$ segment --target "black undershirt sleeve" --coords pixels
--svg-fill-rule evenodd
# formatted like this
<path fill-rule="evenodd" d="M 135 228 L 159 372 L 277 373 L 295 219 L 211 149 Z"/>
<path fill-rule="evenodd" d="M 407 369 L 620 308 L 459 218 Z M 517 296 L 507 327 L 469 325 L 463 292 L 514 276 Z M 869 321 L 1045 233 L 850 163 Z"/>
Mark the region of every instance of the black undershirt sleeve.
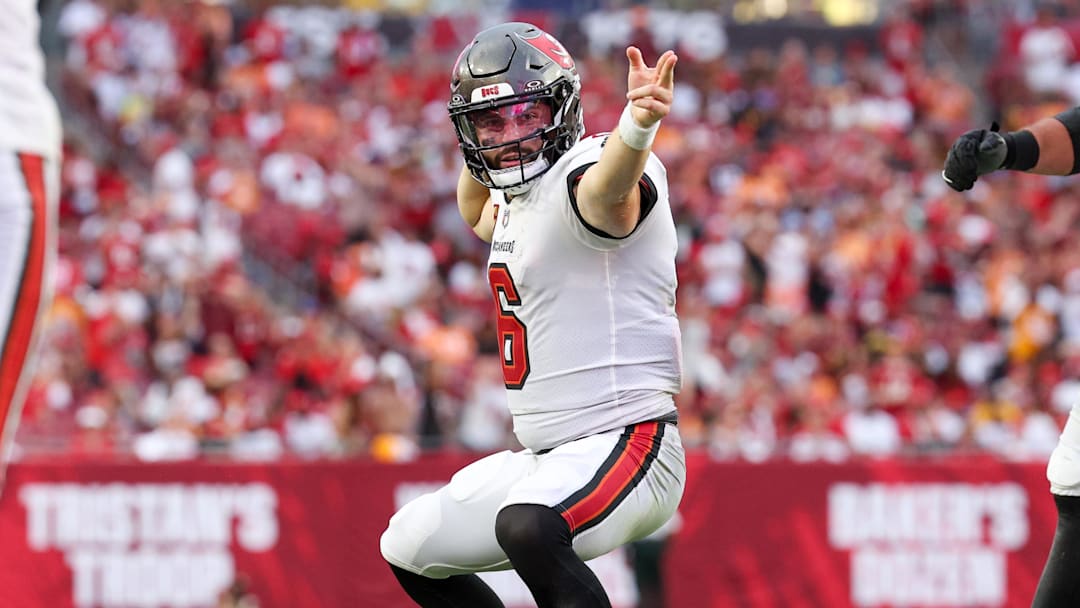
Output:
<path fill-rule="evenodd" d="M 616 237 L 590 225 L 581 215 L 575 191 L 576 185 L 588 168 L 596 163 L 588 163 L 577 168 L 567 176 L 567 189 L 571 205 L 578 220 L 592 233 L 603 238 L 616 239 L 627 237 Z M 639 217 L 635 226 L 635 231 L 646 218 L 656 204 L 658 197 L 656 186 L 647 173 L 643 173 L 639 183 L 639 189 L 641 197 Z"/>

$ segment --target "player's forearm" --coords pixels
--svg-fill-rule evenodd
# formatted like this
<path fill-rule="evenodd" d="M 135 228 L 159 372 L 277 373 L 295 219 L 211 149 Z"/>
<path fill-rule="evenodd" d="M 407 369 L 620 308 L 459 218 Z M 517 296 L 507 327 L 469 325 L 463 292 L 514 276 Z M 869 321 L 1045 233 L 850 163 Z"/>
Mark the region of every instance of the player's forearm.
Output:
<path fill-rule="evenodd" d="M 1047 175 L 1067 175 L 1074 173 L 1075 155 L 1073 138 L 1063 122 L 1058 117 L 1049 117 L 1040 120 L 1026 128 L 1033 134 L 1038 146 L 1038 161 L 1029 172 Z M 1080 139 L 1080 129 L 1076 135 Z"/>
<path fill-rule="evenodd" d="M 467 167 L 463 167 L 457 186 L 457 200 L 460 213 L 468 225 L 475 228 L 480 221 L 484 208 L 490 195 L 489 190 L 472 176 Z"/>
<path fill-rule="evenodd" d="M 1045 117 L 1016 131 L 1002 134 L 1002 138 L 1006 145 L 1007 153 L 1001 167 L 1002 168 L 1046 175 L 1067 175 L 1080 173 L 1080 165 L 1077 151 L 1080 147 L 1080 108 L 1074 108 L 1050 117 Z M 980 146 L 980 154 L 984 154 Z"/>

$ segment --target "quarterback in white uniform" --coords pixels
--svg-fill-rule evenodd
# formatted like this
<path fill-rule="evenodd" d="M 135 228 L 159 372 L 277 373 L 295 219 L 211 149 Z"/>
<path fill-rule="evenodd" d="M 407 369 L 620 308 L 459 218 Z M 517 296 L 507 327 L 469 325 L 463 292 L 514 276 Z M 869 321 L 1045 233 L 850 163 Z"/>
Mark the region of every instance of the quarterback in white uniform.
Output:
<path fill-rule="evenodd" d="M 50 300 L 50 270 L 55 252 L 58 174 L 61 151 L 60 119 L 56 104 L 45 84 L 44 58 L 38 40 L 40 23 L 35 0 L 6 0 L 0 15 L 0 425 L 0 480 L 1 484 L 30 377 L 33 355 L 41 318 Z"/>
<path fill-rule="evenodd" d="M 636 48 L 629 47 L 628 103 L 616 132 L 584 138 L 579 79 L 573 59 L 555 38 L 526 23 L 508 23 L 483 31 L 463 51 L 454 68 L 449 109 L 467 163 L 458 184 L 459 210 L 476 233 L 491 245 L 487 274 L 496 306 L 505 385 L 515 433 L 525 450 L 494 454 L 465 467 L 442 489 L 412 501 L 395 514 L 381 540 L 381 552 L 406 592 L 423 608 L 462 606 L 493 608 L 503 604 L 474 573 L 515 568 L 542 608 L 610 607 L 605 591 L 584 562 L 651 533 L 675 514 L 685 483 L 685 464 L 673 398 L 681 383 L 680 335 L 675 310 L 677 236 L 669 204 L 665 168 L 649 150 L 660 120 L 671 108 L 675 54 L 669 51 L 650 69 Z"/>

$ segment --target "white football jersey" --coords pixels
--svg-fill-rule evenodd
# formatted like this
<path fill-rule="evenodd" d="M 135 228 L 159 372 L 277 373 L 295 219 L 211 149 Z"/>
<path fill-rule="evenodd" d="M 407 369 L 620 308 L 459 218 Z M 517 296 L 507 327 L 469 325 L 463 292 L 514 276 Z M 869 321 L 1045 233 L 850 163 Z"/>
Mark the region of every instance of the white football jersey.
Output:
<path fill-rule="evenodd" d="M 586 225 L 571 194 L 574 182 L 599 158 L 607 134 L 585 138 L 560 158 L 529 192 L 507 202 L 499 191 L 491 191 L 498 206 L 488 265 L 489 284 L 496 298 L 504 377 L 516 435 L 523 446 L 536 450 L 547 449 L 581 437 L 674 413 L 673 396 L 681 386 L 680 330 L 675 312 L 677 235 L 668 200 L 666 170 L 657 157 L 649 156 L 642 181 L 642 213 L 646 213 L 646 198 L 656 200 L 634 231 L 624 238 L 612 238 Z"/>
<path fill-rule="evenodd" d="M 54 99 L 45 84 L 44 57 L 39 43 L 40 19 L 36 9 L 37 0 L 4 0 L 0 16 L 0 149 L 34 153 L 53 160 L 59 159 L 61 144 L 60 118 Z"/>

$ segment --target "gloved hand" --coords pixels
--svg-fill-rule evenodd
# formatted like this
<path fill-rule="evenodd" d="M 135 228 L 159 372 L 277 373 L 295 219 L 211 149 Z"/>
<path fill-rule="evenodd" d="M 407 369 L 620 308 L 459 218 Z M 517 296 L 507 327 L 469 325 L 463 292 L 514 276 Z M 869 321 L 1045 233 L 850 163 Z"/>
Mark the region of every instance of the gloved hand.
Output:
<path fill-rule="evenodd" d="M 978 176 L 1003 168 L 1008 152 L 1008 146 L 1004 137 L 998 133 L 998 124 L 994 122 L 990 129 L 971 130 L 961 135 L 953 144 L 947 155 L 942 175 L 947 184 L 956 191 L 963 191 L 972 188 Z"/>

